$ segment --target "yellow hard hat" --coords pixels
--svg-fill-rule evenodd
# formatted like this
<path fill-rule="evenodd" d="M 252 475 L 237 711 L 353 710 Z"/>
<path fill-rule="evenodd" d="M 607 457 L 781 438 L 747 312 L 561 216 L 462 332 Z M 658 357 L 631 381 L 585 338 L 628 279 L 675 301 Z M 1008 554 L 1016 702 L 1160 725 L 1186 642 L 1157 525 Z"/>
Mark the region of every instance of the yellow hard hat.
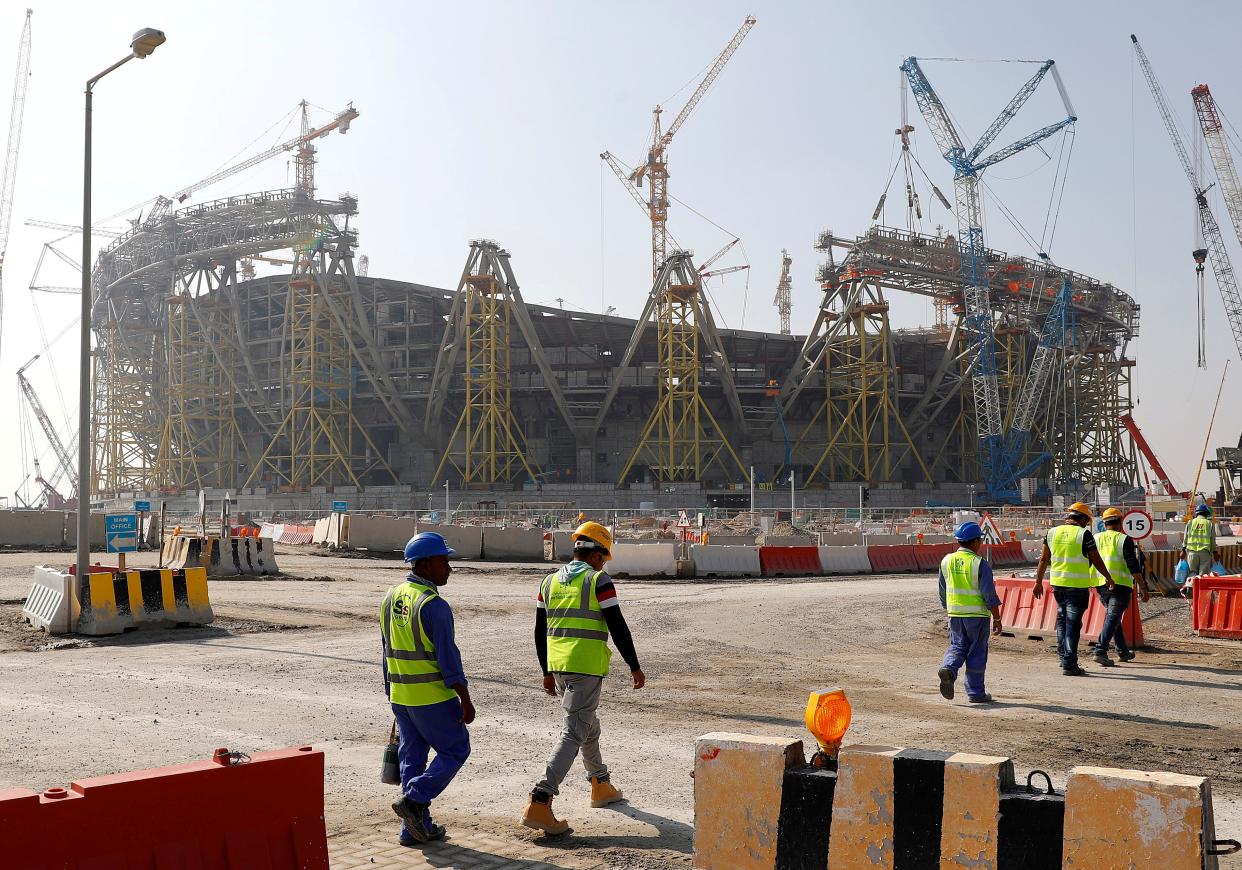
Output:
<path fill-rule="evenodd" d="M 1103 512 L 1102 517 L 1105 521 L 1112 519 L 1120 519 L 1123 515 L 1122 511 L 1114 507 L 1110 507 Z"/>
<path fill-rule="evenodd" d="M 1075 502 L 1066 509 L 1066 514 L 1072 514 L 1076 513 L 1085 516 L 1090 519 L 1092 515 L 1090 506 L 1082 502 Z"/>
<path fill-rule="evenodd" d="M 613 541 L 613 537 L 607 528 L 601 524 L 593 521 L 588 521 L 583 523 L 572 533 L 571 538 L 577 547 L 577 542 L 584 540 L 591 541 L 599 548 L 604 550 L 608 561 L 611 557 L 610 553 Z"/>

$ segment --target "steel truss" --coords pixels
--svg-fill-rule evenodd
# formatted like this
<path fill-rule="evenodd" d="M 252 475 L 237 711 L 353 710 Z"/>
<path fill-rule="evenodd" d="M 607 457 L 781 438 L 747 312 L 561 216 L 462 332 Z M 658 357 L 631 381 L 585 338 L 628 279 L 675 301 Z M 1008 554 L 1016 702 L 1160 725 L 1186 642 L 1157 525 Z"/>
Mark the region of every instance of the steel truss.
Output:
<path fill-rule="evenodd" d="M 510 482 L 523 471 L 528 479 L 537 480 L 539 473 L 528 457 L 523 429 L 513 414 L 510 392 L 511 374 L 511 332 L 515 308 L 523 306 L 515 284 L 511 286 L 507 280 L 508 256 L 494 241 L 478 240 L 472 242 L 451 318 L 446 325 L 445 352 L 437 360 L 437 380 L 452 374 L 454 361 L 461 349 L 465 351 L 464 381 L 465 389 L 464 407 L 446 443 L 441 460 L 430 482 L 435 486 L 450 463 L 459 472 L 464 486 L 486 486 Z M 429 402 L 428 415 L 434 414 Z"/>

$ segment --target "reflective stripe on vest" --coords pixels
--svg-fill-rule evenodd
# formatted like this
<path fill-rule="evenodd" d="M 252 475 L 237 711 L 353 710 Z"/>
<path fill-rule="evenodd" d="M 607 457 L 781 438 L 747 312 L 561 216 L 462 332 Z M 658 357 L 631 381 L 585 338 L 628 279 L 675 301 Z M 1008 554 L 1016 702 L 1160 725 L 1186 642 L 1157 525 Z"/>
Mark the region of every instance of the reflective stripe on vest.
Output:
<path fill-rule="evenodd" d="M 1212 543 L 1212 521 L 1205 517 L 1194 517 L 1187 526 L 1184 545 L 1187 551 L 1207 551 L 1211 549 Z"/>
<path fill-rule="evenodd" d="M 421 613 L 423 606 L 438 595 L 434 590 L 419 583 L 408 581 L 390 589 L 381 607 L 381 624 L 391 703 L 407 706 L 423 706 L 437 703 L 457 697 L 456 692 L 446 686 L 439 670 L 434 644 L 423 627 Z"/>
<path fill-rule="evenodd" d="M 1106 530 L 1094 535 L 1100 555 L 1116 584 L 1129 587 L 1134 587 L 1134 578 L 1124 558 L 1124 547 L 1127 536 L 1120 531 Z M 1091 573 L 1097 586 L 1106 585 L 1103 576 L 1092 566 Z"/>
<path fill-rule="evenodd" d="M 569 574 L 563 569 L 546 576 L 541 586 L 541 596 L 546 609 L 548 669 L 553 672 L 574 673 L 601 676 L 607 675 L 611 655 L 606 624 L 596 593 L 596 583 L 601 573 L 588 568 L 576 574 Z"/>
<path fill-rule="evenodd" d="M 1051 555 L 1050 585 L 1067 587 L 1088 588 L 1096 585 L 1090 567 L 1090 563 L 1083 553 L 1082 544 L 1087 528 L 1071 524 L 1066 524 L 1050 529 L 1046 539 Z"/>
<path fill-rule="evenodd" d="M 991 613 L 984 601 L 979 581 L 983 559 L 969 549 L 960 549 L 943 557 L 940 568 L 946 584 L 946 606 L 948 617 L 990 617 Z"/>

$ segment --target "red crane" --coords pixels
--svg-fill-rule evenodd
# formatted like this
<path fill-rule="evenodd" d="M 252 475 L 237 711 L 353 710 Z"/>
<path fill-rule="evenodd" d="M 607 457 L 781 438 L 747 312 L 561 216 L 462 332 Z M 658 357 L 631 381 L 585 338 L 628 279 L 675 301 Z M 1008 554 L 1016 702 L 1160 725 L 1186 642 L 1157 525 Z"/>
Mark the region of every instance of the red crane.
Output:
<path fill-rule="evenodd" d="M 1136 445 L 1147 461 L 1159 484 L 1163 486 L 1168 496 L 1176 498 L 1189 498 L 1190 493 L 1178 491 L 1170 481 L 1169 476 L 1156 456 L 1133 418 L 1128 412 L 1118 418 L 1128 431 Z"/>

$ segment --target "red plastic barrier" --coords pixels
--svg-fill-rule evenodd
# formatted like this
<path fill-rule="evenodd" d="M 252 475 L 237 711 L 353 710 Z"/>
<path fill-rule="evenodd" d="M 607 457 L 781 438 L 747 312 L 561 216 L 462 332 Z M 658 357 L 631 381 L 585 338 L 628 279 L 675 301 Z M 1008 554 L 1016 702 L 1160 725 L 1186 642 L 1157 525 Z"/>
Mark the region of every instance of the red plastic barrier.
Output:
<path fill-rule="evenodd" d="M 913 544 L 918 571 L 937 571 L 941 562 L 944 557 L 958 548 L 956 543 L 949 542 L 933 544 Z"/>
<path fill-rule="evenodd" d="M 994 567 L 1015 567 L 1027 565 L 1027 561 L 1020 542 L 1009 542 L 997 545 L 985 545 L 983 554 Z"/>
<path fill-rule="evenodd" d="M 228 758 L 86 779 L 39 794 L 25 789 L 0 790 L 0 839 L 3 843 L 3 866 L 33 870 L 192 867 L 196 870 L 329 870 L 324 813 L 324 756 L 308 746 L 255 753 L 248 761 L 230 764 Z"/>
<path fill-rule="evenodd" d="M 867 547 L 867 554 L 874 573 L 889 573 L 912 572 L 920 570 L 918 559 L 915 553 L 916 545 L 878 545 Z"/>
<path fill-rule="evenodd" d="M 1202 575 L 1193 581 L 1193 627 L 1196 633 L 1201 636 L 1236 639 L 1242 639 L 1242 576 L 1222 576 Z"/>
<path fill-rule="evenodd" d="M 1037 600 L 1033 596 L 1034 578 L 994 577 L 997 591 L 1002 600 L 1001 612 L 1003 631 L 1022 637 L 1033 637 L 1055 641 L 1057 605 L 1050 586 L 1045 581 L 1043 597 Z M 1091 589 L 1088 608 L 1083 623 L 1081 641 L 1091 641 L 1097 639 L 1102 628 L 1105 611 L 1095 591 Z M 1136 592 L 1122 619 L 1122 627 L 1128 644 L 1133 647 L 1141 647 L 1145 641 Z M 1084 652 L 1080 646 L 1080 656 Z"/>
<path fill-rule="evenodd" d="M 779 546 L 767 547 L 758 548 L 762 576 L 812 576 L 824 574 L 819 558 L 818 546 Z"/>

